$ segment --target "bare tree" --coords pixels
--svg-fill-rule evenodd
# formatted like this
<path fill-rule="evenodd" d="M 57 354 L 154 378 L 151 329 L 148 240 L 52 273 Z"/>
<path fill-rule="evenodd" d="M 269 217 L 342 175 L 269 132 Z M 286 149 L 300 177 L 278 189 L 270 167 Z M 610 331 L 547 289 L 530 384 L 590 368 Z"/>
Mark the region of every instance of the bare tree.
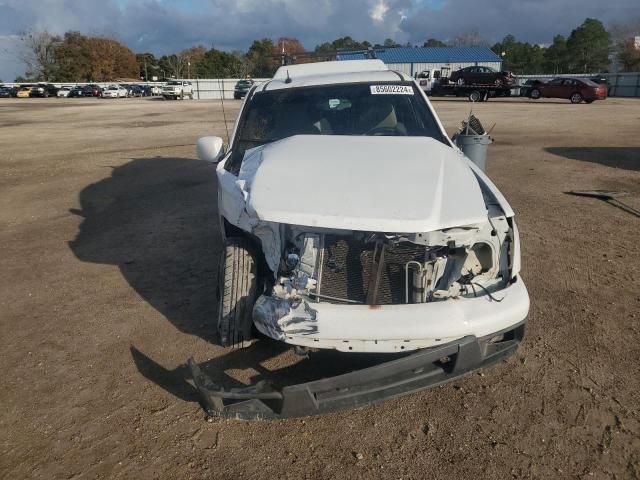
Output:
<path fill-rule="evenodd" d="M 611 37 L 611 51 L 613 59 L 612 64 L 614 71 L 620 69 L 623 71 L 635 71 L 640 65 L 640 51 L 637 50 L 634 41 L 634 37 L 640 35 L 640 17 L 636 17 L 625 20 L 625 22 L 615 23 L 609 26 L 609 30 Z"/>
<path fill-rule="evenodd" d="M 609 26 L 609 31 L 611 35 L 611 39 L 614 44 L 623 43 L 635 36 L 640 35 L 640 16 L 635 18 L 631 18 L 622 23 L 614 23 Z"/>
<path fill-rule="evenodd" d="M 61 41 L 60 37 L 52 34 L 46 30 L 42 31 L 31 31 L 20 34 L 21 48 L 16 52 L 19 59 L 25 64 L 27 76 L 34 79 L 49 81 L 55 76 L 55 48 Z"/>
<path fill-rule="evenodd" d="M 477 29 L 460 33 L 451 39 L 449 43 L 450 46 L 459 47 L 489 47 L 490 44 L 488 40 L 480 34 Z"/>

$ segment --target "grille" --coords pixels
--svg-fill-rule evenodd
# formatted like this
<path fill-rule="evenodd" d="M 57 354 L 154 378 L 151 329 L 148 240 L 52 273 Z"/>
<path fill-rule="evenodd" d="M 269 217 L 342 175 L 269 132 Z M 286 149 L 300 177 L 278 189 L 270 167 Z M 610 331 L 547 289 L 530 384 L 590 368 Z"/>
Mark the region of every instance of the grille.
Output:
<path fill-rule="evenodd" d="M 427 248 L 409 242 L 394 244 L 385 244 L 383 260 L 380 269 L 380 277 L 377 294 L 373 299 L 373 291 L 369 296 L 369 290 L 374 288 L 376 269 L 374 262 L 374 256 L 379 257 L 381 243 L 378 247 L 378 254 L 374 253 L 377 245 L 373 242 L 365 242 L 355 238 L 326 235 L 324 243 L 323 261 L 319 295 L 366 303 L 384 305 L 405 303 L 406 286 L 405 281 L 405 264 L 412 260 L 424 262 Z M 333 301 L 322 298 L 322 301 Z M 411 283 L 412 276 L 408 275 Z"/>

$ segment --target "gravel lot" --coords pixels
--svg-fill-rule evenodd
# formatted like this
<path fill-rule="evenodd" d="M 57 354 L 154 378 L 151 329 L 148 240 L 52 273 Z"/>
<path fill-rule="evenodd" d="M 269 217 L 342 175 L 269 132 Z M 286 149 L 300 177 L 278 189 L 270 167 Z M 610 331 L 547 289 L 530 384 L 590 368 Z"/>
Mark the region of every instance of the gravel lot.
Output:
<path fill-rule="evenodd" d="M 194 143 L 199 136 L 225 132 L 219 104 L 206 101 L 163 102 L 158 100 L 20 99 L 0 101 L 0 245 L 0 307 L 2 386 L 0 394 L 0 478 L 43 478 L 314 478 L 504 478 L 636 479 L 640 478 L 640 219 L 603 201 L 563 194 L 571 189 L 612 189 L 632 192 L 625 201 L 640 209 L 640 100 L 613 99 L 588 105 L 572 105 L 564 101 L 493 100 L 473 108 L 486 127 L 495 123 L 488 172 L 516 210 L 522 238 L 524 276 L 532 301 L 527 337 L 518 354 L 502 364 L 441 387 L 369 407 L 317 417 L 268 422 L 206 421 L 192 388 L 184 382 L 184 362 L 191 354 L 226 382 L 247 382 L 263 376 L 280 383 L 325 373 L 337 366 L 295 361 L 291 353 L 263 340 L 247 351 L 229 352 L 211 343 L 214 335 L 216 266 L 220 245 L 217 228 L 214 166 L 195 160 Z M 433 103 L 451 134 L 470 109 L 468 101 L 440 99 Z M 236 116 L 240 102 L 226 103 L 228 118 Z"/>

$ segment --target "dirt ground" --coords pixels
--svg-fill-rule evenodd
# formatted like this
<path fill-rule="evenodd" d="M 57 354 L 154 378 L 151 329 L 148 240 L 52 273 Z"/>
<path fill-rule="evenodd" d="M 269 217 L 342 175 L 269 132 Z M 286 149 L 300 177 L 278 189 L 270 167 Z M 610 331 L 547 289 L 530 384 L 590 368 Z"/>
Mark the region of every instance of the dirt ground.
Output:
<path fill-rule="evenodd" d="M 247 351 L 230 352 L 213 344 L 217 258 L 221 247 L 217 231 L 215 166 L 195 160 L 194 142 L 200 135 L 225 133 L 221 110 L 216 102 L 140 100 L 32 99 L 0 101 L 0 313 L 2 378 L 0 396 L 0 477 L 8 479 L 143 478 L 292 478 L 382 478 L 401 479 L 443 478 L 640 479 L 640 219 L 603 201 L 566 195 L 571 189 L 611 189 L 632 192 L 625 201 L 640 209 L 640 100 L 615 99 L 576 106 L 563 101 L 495 100 L 473 108 L 486 127 L 495 123 L 488 172 L 515 209 L 522 238 L 523 275 L 532 299 L 527 336 L 517 355 L 493 367 L 441 387 L 364 408 L 317 417 L 265 422 L 206 419 L 192 387 L 184 382 L 184 361 L 192 355 L 223 382 L 248 382 L 263 377 L 282 383 L 332 371 L 337 365 L 314 365 L 311 359 L 294 364 L 291 352 L 262 340 Z M 469 102 L 439 99 L 433 104 L 451 134 L 469 110 Z M 228 102 L 227 116 L 234 118 L 240 102 Z M 337 366 L 348 370 L 347 359 Z"/>

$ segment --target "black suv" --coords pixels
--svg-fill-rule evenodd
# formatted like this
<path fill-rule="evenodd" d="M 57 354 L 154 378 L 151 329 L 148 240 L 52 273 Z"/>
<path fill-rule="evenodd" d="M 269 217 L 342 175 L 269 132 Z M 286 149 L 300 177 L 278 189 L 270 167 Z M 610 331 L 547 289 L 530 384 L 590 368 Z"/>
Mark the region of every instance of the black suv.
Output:
<path fill-rule="evenodd" d="M 241 80 L 237 82 L 234 88 L 234 99 L 240 99 L 244 97 L 248 92 L 254 84 L 254 80 L 250 80 Z"/>
<path fill-rule="evenodd" d="M 8 98 L 15 97 L 16 95 L 17 89 L 16 87 L 0 86 L 0 98 Z"/>
<path fill-rule="evenodd" d="M 56 97 L 59 88 L 51 84 L 45 83 L 41 83 L 32 87 L 30 95 L 32 97 L 41 97 L 46 98 L 50 96 Z"/>

